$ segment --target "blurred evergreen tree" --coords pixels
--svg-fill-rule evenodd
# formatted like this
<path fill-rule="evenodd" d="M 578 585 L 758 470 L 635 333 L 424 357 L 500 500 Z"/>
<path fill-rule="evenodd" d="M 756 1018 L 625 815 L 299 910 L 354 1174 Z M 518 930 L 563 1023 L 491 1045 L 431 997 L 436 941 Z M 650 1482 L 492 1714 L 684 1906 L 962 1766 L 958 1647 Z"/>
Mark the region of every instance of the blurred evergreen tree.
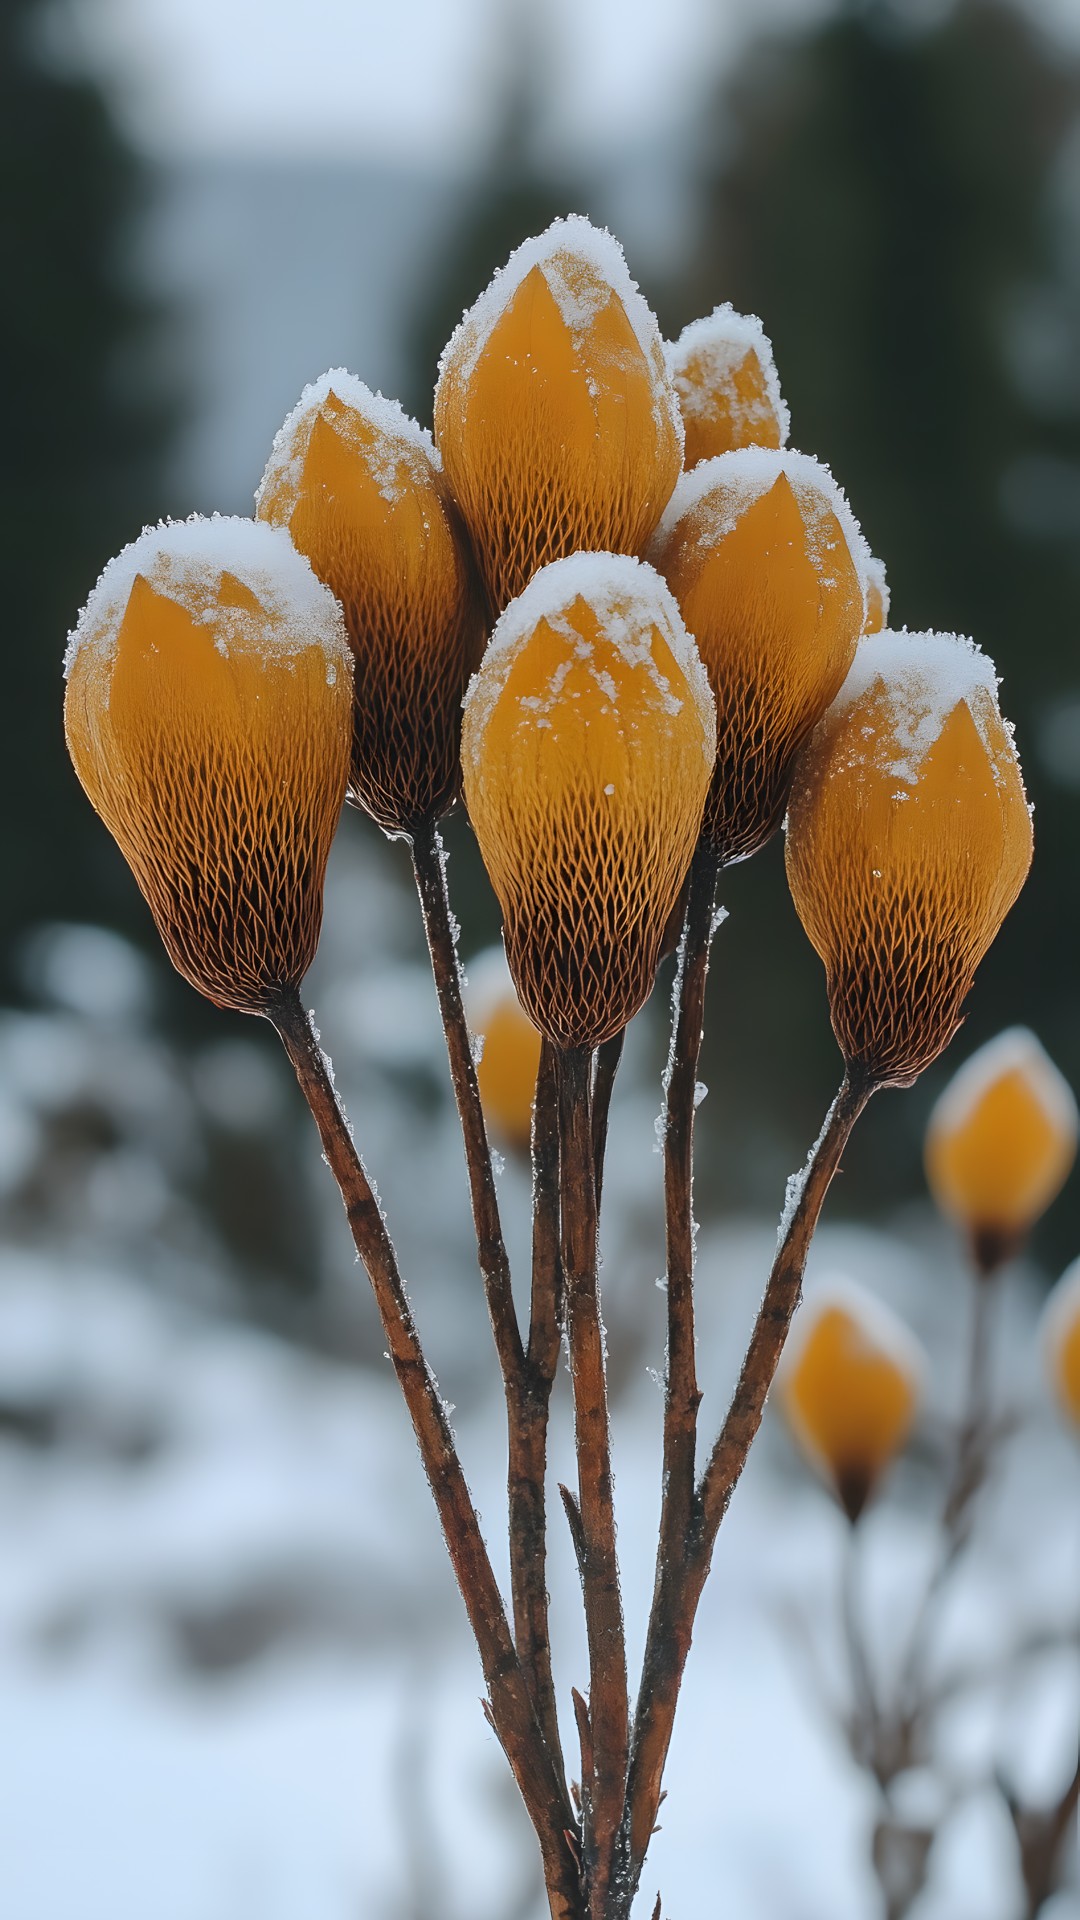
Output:
<path fill-rule="evenodd" d="M 6 388 L 0 472 L 0 569 L 4 582 L 4 694 L 0 706 L 0 818 L 4 823 L 0 919 L 0 991 L 14 990 L 13 943 L 25 928 L 44 918 L 107 920 L 146 935 L 148 924 L 119 856 L 78 790 L 63 744 L 61 658 L 65 636 L 105 560 L 162 509 L 162 459 L 170 422 L 160 382 L 159 316 L 139 288 L 134 235 L 146 185 L 144 170 L 122 140 L 102 93 L 90 79 L 59 71 L 49 55 L 46 31 L 54 11 L 44 0 L 6 0 L 0 14 L 0 232 L 7 279 L 0 309 L 0 356 Z"/>
<path fill-rule="evenodd" d="M 980 973 L 963 1034 L 915 1097 L 877 1104 L 852 1155 L 853 1186 L 866 1201 L 922 1191 L 917 1147 L 932 1094 L 968 1050 L 1005 1024 L 1030 1023 L 1080 1090 L 1079 889 L 1080 772 L 1042 764 L 1039 744 L 1056 696 L 1080 693 L 1076 645 L 1080 552 L 1080 415 L 1076 383 L 1048 375 L 1036 319 L 1078 308 L 1062 247 L 1063 163 L 1080 108 L 1080 71 L 1020 10 L 999 0 L 965 0 L 920 26 L 904 0 L 865 0 L 805 34 L 756 44 L 720 89 L 703 130 L 699 245 L 684 275 L 668 289 L 661 316 L 669 333 L 724 298 L 764 318 L 793 418 L 792 442 L 829 462 L 890 574 L 894 624 L 970 632 L 998 662 L 1037 814 L 1037 856 L 1028 888 Z M 727 1192 L 764 1200 L 760 1177 L 778 1172 L 767 1116 L 787 1112 L 780 1160 L 794 1165 L 815 1125 L 835 1064 L 819 969 L 793 917 L 776 848 L 726 878 L 725 893 L 736 914 L 718 937 L 713 1025 L 723 1081 L 736 1087 L 739 1124 L 718 1125 Z M 1050 1218 L 1049 1257 L 1074 1249 L 1080 1218 L 1076 1188 Z M 1072 511 L 1040 512 L 1057 476 L 1072 479 Z M 740 1006 L 740 1020 L 725 1031 L 724 1006 Z"/>

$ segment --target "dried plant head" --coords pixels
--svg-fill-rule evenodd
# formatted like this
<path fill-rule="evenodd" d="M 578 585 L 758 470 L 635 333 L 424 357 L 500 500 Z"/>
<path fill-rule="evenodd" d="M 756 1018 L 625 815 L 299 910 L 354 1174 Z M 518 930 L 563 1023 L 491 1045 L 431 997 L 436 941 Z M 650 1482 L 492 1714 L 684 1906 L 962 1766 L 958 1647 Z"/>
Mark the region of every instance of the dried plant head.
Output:
<path fill-rule="evenodd" d="M 884 563 L 873 555 L 866 558 L 866 611 L 863 632 L 867 635 L 881 631 L 888 626 L 890 603 L 890 593 Z"/>
<path fill-rule="evenodd" d="M 683 429 L 655 318 L 631 279 L 617 241 L 574 215 L 519 247 L 461 322 L 443 353 L 435 396 L 435 433 L 449 482 L 466 522 L 492 605 L 497 612 L 524 589 L 539 567 L 584 548 L 638 554 L 644 552 L 682 467 Z"/>
<path fill-rule="evenodd" d="M 1043 1314 L 1041 1328 L 1043 1349 L 1048 1377 L 1061 1409 L 1072 1425 L 1080 1432 L 1080 1259 L 1068 1268 L 1049 1295 Z"/>
<path fill-rule="evenodd" d="M 717 764 L 705 816 L 705 833 L 723 863 L 755 853 L 777 829 L 785 809 L 795 755 L 845 680 L 863 627 L 865 544 L 843 496 L 821 463 L 801 453 L 748 448 L 705 462 L 680 481 L 659 529 L 650 557 L 671 587 L 706 667 L 717 705 Z"/>
<path fill-rule="evenodd" d="M 1071 1090 L 1032 1032 L 1014 1027 L 983 1046 L 954 1075 L 930 1114 L 925 1146 L 926 1172 L 935 1200 L 967 1233 L 979 1270 L 991 1272 L 1017 1249 L 1062 1187 L 1077 1155 L 1078 1109 Z"/>
<path fill-rule="evenodd" d="M 431 438 L 394 403 L 339 368 L 310 384 L 278 433 L 255 499 L 258 518 L 287 529 L 295 545 L 341 602 L 355 662 L 355 705 L 350 794 L 389 833 L 412 833 L 441 816 L 458 798 L 461 698 L 483 647 L 483 603 Z"/>
<path fill-rule="evenodd" d="M 786 854 L 789 883 L 799 916 L 826 969 L 833 1028 L 847 1063 L 876 1084 L 909 1085 L 940 1053 L 957 1030 L 974 973 L 1024 883 L 1032 853 L 1031 819 L 1010 728 L 999 714 L 994 664 L 970 641 L 957 636 L 883 632 L 864 639 L 844 687 L 800 757 L 789 807 Z"/>
<path fill-rule="evenodd" d="M 668 368 L 676 391 L 685 430 L 685 467 L 690 470 L 706 459 L 752 445 L 778 450 L 786 445 L 790 426 L 789 411 L 781 395 L 771 344 L 758 317 L 739 313 L 727 302 L 707 316 L 692 322 L 666 350 Z"/>
<path fill-rule="evenodd" d="M 283 532 L 245 519 L 194 519 L 149 529 L 107 566 L 80 617 L 67 653 L 66 737 L 79 780 L 134 872 L 174 966 L 218 1006 L 262 1014 L 299 983 L 314 956 L 320 930 L 325 866 L 344 796 L 351 726 L 351 661 L 339 606 Z"/>
<path fill-rule="evenodd" d="M 582 553 L 545 568 L 502 616 L 466 700 L 462 745 L 465 794 L 474 830 L 503 912 L 506 953 L 520 1000 L 533 1023 L 560 1048 L 594 1047 L 623 1028 L 651 991 L 664 932 L 696 846 L 715 753 L 713 702 L 701 662 L 664 584 L 649 567 L 629 557 Z"/>
<path fill-rule="evenodd" d="M 477 1063 L 477 1079 L 485 1118 L 492 1133 L 505 1145 L 520 1153 L 529 1152 L 533 1109 L 541 1046 L 541 1035 L 522 1007 L 501 945 L 490 949 L 470 961 L 467 972 L 466 1009 L 470 1030 L 482 1044 Z"/>
<path fill-rule="evenodd" d="M 904 1323 L 880 1300 L 852 1282 L 842 1281 L 816 1289 L 800 1311 L 777 1377 L 780 1405 L 799 1447 L 830 1487 L 852 1524 L 857 1521 L 879 1486 L 882 1476 L 907 1442 L 921 1399 L 925 1362 L 922 1349 Z"/>

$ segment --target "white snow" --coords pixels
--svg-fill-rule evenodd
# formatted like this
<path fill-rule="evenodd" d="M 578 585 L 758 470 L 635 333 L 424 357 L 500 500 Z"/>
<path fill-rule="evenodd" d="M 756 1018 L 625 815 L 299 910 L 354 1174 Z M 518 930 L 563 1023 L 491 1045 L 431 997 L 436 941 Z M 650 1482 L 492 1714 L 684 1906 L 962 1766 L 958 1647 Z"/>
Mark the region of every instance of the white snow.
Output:
<path fill-rule="evenodd" d="M 410 484 L 426 487 L 443 463 L 429 432 L 410 417 L 396 400 L 384 397 L 344 368 L 333 368 L 308 385 L 275 436 L 267 466 L 254 496 L 258 513 L 270 484 L 283 485 L 291 496 L 298 487 L 314 424 L 331 394 L 350 411 L 334 416 L 335 431 L 348 437 L 359 422 L 375 429 L 382 442 L 363 438 L 362 455 L 384 499 L 392 506 Z"/>
<path fill-rule="evenodd" d="M 750 507 L 774 486 L 782 474 L 788 479 L 805 525 L 810 558 L 827 585 L 830 579 L 830 558 L 835 546 L 826 523 L 826 514 L 838 521 L 849 550 L 865 601 L 872 555 L 846 497 L 827 467 L 814 457 L 794 450 L 746 447 L 707 459 L 680 477 L 654 537 L 653 552 L 661 551 L 681 522 L 688 521 L 700 545 L 715 545 L 729 534 Z"/>
<path fill-rule="evenodd" d="M 666 360 L 685 418 L 709 417 L 713 410 L 711 395 L 717 392 L 732 393 L 735 373 L 750 354 L 756 356 L 763 373 L 769 410 L 779 423 L 781 446 L 786 445 L 790 429 L 790 411 L 781 394 L 772 347 L 759 317 L 737 312 L 729 301 L 718 305 L 711 314 L 689 323 L 675 343 L 665 343 Z M 701 366 L 705 377 L 690 379 L 684 371 L 691 358 Z"/>
<path fill-rule="evenodd" d="M 997 715 L 998 678 L 993 662 L 971 639 L 954 634 L 895 632 L 887 629 L 861 639 L 852 667 L 822 725 L 827 727 L 878 685 L 887 692 L 896 752 L 886 771 L 909 787 L 916 786 L 922 764 L 958 704 L 965 702 L 994 767 L 1000 745 L 989 738 L 988 721 Z"/>
<path fill-rule="evenodd" d="M 240 517 L 194 515 L 183 521 L 165 521 L 145 531 L 106 566 L 71 632 L 65 659 L 65 674 L 83 647 L 90 647 L 105 661 L 112 660 L 130 594 L 137 578 L 184 607 L 196 623 L 212 626 L 219 651 L 235 646 L 240 651 L 288 661 L 315 645 L 324 651 L 329 681 L 339 670 L 351 672 L 352 660 L 339 603 L 293 546 L 285 530 Z M 260 602 L 261 614 L 241 606 L 220 607 L 218 598 L 222 575 L 230 573 Z"/>
<path fill-rule="evenodd" d="M 876 589 L 882 608 L 882 627 L 888 627 L 891 596 L 887 578 L 885 563 L 874 555 L 868 554 L 866 562 L 866 576 L 868 586 Z"/>
<path fill-rule="evenodd" d="M 1062 1135 L 1076 1139 L 1080 1117 L 1072 1089 L 1031 1030 L 1017 1025 L 1001 1033 L 972 1054 L 953 1076 L 935 1104 L 928 1124 L 930 1131 L 954 1134 L 966 1125 L 992 1086 L 1004 1077 L 1020 1074 L 1051 1125 Z"/>

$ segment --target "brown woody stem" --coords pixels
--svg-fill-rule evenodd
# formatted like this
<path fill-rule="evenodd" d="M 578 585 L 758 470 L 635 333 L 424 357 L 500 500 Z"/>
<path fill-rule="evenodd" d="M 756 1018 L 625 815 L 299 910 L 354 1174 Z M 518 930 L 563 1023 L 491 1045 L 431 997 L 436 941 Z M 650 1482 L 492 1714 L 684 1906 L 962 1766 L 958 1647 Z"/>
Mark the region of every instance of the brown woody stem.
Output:
<path fill-rule="evenodd" d="M 590 1673 L 589 1720 L 593 1764 L 590 1779 L 582 1779 L 585 1864 L 590 1920 L 610 1920 L 608 1901 L 626 1789 L 629 1715 L 625 1638 L 618 1570 L 603 1332 L 600 1315 L 593 1142 L 590 1109 L 591 1056 L 588 1050 L 577 1047 L 559 1055 L 560 1163 L 563 1269 L 575 1419 L 583 1593 Z"/>
<path fill-rule="evenodd" d="M 799 1299 L 807 1253 L 827 1191 L 855 1123 L 874 1090 L 872 1084 L 851 1074 L 843 1081 L 784 1222 L 780 1242 L 727 1416 L 695 1493 L 687 1531 L 660 1570 L 650 1621 L 633 1738 L 628 1795 L 628 1886 L 636 1887 L 660 1803 L 663 1771 L 670 1742 L 676 1704 L 691 1640 L 697 1607 L 710 1565 L 716 1536 L 762 1419 L 765 1403 Z"/>
<path fill-rule="evenodd" d="M 623 1028 L 596 1050 L 593 1078 L 592 1101 L 592 1127 L 595 1179 L 596 1209 L 598 1217 L 600 1212 L 610 1109 L 614 1085 L 624 1048 L 626 1030 Z"/>
<path fill-rule="evenodd" d="M 565 1836 L 576 1828 L 562 1778 L 555 1773 L 538 1724 L 439 1390 L 421 1347 L 385 1223 L 353 1141 L 312 1026 L 295 990 L 284 995 L 271 1014 L 319 1132 L 326 1158 L 341 1193 L 354 1243 L 371 1281 L 392 1363 L 405 1399 L 454 1570 L 478 1647 L 489 1696 L 489 1713 L 540 1841 L 553 1920 L 580 1920 L 577 1868 Z"/>

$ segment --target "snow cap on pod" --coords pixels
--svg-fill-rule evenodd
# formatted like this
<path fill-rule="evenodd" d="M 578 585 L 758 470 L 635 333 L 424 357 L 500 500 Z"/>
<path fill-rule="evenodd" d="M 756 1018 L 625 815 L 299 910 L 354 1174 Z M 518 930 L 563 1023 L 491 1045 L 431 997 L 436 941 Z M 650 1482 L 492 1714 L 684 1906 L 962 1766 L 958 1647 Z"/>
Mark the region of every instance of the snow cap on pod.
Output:
<path fill-rule="evenodd" d="M 288 529 L 294 544 L 342 603 L 357 670 L 350 793 L 388 833 L 409 833 L 441 816 L 458 796 L 460 699 L 483 645 L 483 612 L 462 535 L 430 437 L 400 409 L 342 369 L 333 369 L 307 388 L 279 431 L 256 497 L 258 518 Z"/>
<path fill-rule="evenodd" d="M 667 922 L 694 854 L 715 754 L 714 705 L 700 659 L 666 587 L 651 568 L 629 557 L 581 553 L 551 565 L 505 610 L 466 699 L 462 744 L 464 785 L 470 817 L 503 913 L 507 957 L 522 1005 L 536 1026 L 560 1048 L 593 1047 L 620 1030 L 649 996 Z"/>
<path fill-rule="evenodd" d="M 866 562 L 866 613 L 863 634 L 872 634 L 882 630 L 888 625 L 890 594 L 884 562 L 868 554 Z"/>
<path fill-rule="evenodd" d="M 352 665 L 340 608 L 283 532 L 243 519 L 214 517 L 150 528 L 107 566 L 81 615 L 68 649 L 65 724 L 68 746 L 79 779 L 134 872 L 175 967 L 218 1006 L 265 1013 L 302 979 L 318 944 L 326 861 L 344 795 L 351 727 Z"/>
<path fill-rule="evenodd" d="M 1078 1109 L 1070 1087 L 1031 1031 L 1017 1027 L 1004 1032 L 975 1052 L 951 1079 L 931 1113 L 924 1147 L 927 1176 L 936 1201 L 966 1231 L 978 1271 L 989 1274 L 1014 1253 L 1065 1183 L 1077 1153 Z"/>
<path fill-rule="evenodd" d="M 838 1281 L 813 1291 L 798 1315 L 778 1373 L 779 1403 L 801 1449 L 831 1488 L 852 1524 L 857 1522 L 885 1472 L 906 1443 L 920 1402 L 925 1364 L 922 1348 L 903 1322 L 881 1301 L 853 1282 Z"/>
<path fill-rule="evenodd" d="M 519 248 L 461 321 L 442 356 L 435 396 L 435 432 L 450 485 L 467 525 L 493 607 L 497 611 L 520 593 L 538 567 L 583 548 L 642 554 L 682 467 L 683 429 L 655 318 L 628 274 L 621 248 L 611 236 L 575 215 L 557 222 Z"/>
<path fill-rule="evenodd" d="M 803 926 L 826 968 L 833 1028 L 848 1066 L 875 1084 L 908 1085 L 939 1055 L 955 1032 L 976 969 L 1023 885 L 1032 855 L 1032 824 L 1010 728 L 999 713 L 994 665 L 971 641 L 954 635 L 892 633 L 887 630 L 864 639 L 843 688 L 800 756 L 791 792 L 786 851 L 789 884 Z"/>
<path fill-rule="evenodd" d="M 787 444 L 790 422 L 789 411 L 781 396 L 771 345 L 757 316 L 740 314 L 727 302 L 687 326 L 677 341 L 665 346 L 668 368 L 677 393 L 685 430 L 685 466 L 689 470 L 708 458 L 751 445 L 779 449 Z"/>
<path fill-rule="evenodd" d="M 483 1043 L 477 1063 L 477 1077 L 482 1106 L 490 1129 L 504 1144 L 521 1153 L 529 1151 L 533 1108 L 541 1046 L 541 1035 L 520 1004 L 502 945 L 491 948 L 468 962 L 465 1002 L 470 1031 Z"/>
<path fill-rule="evenodd" d="M 671 587 L 689 629 L 695 635 L 716 697 L 718 744 L 716 772 L 706 811 L 705 832 L 723 862 L 748 857 L 772 836 L 784 813 L 795 754 L 845 680 L 864 624 L 867 549 L 846 501 L 825 467 L 807 454 L 749 447 L 704 462 L 679 482 L 656 536 L 650 556 Z"/>
<path fill-rule="evenodd" d="M 1041 1323 L 1042 1341 L 1048 1375 L 1062 1411 L 1080 1432 L 1080 1258 L 1072 1263 L 1052 1290 L 1046 1302 Z"/>

